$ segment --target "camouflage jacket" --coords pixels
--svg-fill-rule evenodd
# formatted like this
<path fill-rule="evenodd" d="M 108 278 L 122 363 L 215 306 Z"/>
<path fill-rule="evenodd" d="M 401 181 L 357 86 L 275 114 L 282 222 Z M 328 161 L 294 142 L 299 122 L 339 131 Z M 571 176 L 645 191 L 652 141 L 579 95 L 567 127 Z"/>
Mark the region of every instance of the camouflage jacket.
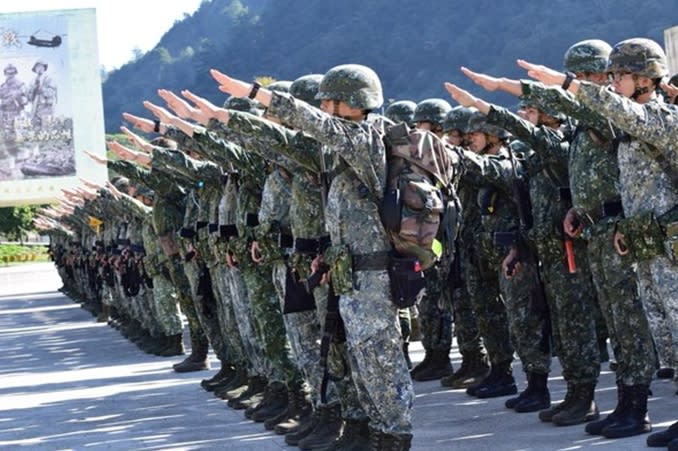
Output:
<path fill-rule="evenodd" d="M 546 108 L 562 112 L 579 122 L 568 150 L 554 146 L 545 148 L 543 152 L 556 153 L 553 158 L 561 158 L 563 153 L 568 154 L 568 167 L 569 183 L 572 193 L 572 202 L 575 209 L 582 214 L 598 209 L 605 202 L 619 200 L 620 194 L 618 186 L 619 180 L 619 168 L 613 143 L 615 135 L 610 123 L 598 113 L 576 101 L 571 95 L 556 87 L 546 87 L 539 82 L 522 81 L 522 97 L 536 102 Z"/>
<path fill-rule="evenodd" d="M 366 120 L 359 123 L 351 122 L 335 117 L 283 93 L 273 93 L 269 109 L 270 113 L 296 129 L 301 130 L 324 145 L 334 157 L 334 168 L 336 173 L 331 182 L 328 194 L 326 216 L 327 228 L 334 245 L 347 245 L 352 254 L 367 254 L 390 251 L 391 247 L 388 237 L 382 225 L 377 204 L 374 199 L 383 197 L 386 180 L 386 150 L 383 141 L 385 123 L 383 118 L 371 115 Z"/>

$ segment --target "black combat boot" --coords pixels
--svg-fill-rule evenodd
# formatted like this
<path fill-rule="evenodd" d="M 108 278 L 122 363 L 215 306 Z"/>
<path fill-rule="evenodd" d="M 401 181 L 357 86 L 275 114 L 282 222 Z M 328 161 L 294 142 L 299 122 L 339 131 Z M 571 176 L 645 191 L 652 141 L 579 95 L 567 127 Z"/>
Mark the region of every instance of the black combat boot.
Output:
<path fill-rule="evenodd" d="M 312 412 L 312 414 L 301 421 L 296 429 L 291 431 L 285 435 L 285 442 L 291 446 L 296 446 L 300 440 L 306 437 L 313 431 L 320 421 L 320 417 L 324 414 L 324 409 L 318 408 Z"/>
<path fill-rule="evenodd" d="M 545 409 L 550 407 L 550 393 L 547 387 L 547 374 L 527 372 L 528 386 L 518 397 L 506 401 L 506 407 L 513 408 L 516 412 L 521 413 L 533 412 Z M 509 402 L 513 400 L 515 402 Z"/>
<path fill-rule="evenodd" d="M 277 416 L 288 409 L 288 391 L 286 386 L 281 382 L 276 382 L 278 383 L 269 384 L 270 392 L 266 403 L 261 402 L 261 407 L 256 408 L 249 418 L 256 422 L 264 422 L 269 419 Z"/>
<path fill-rule="evenodd" d="M 426 349 L 425 350 L 425 356 L 423 360 L 418 364 L 410 371 L 410 375 L 413 380 L 417 380 L 415 378 L 418 372 L 419 372 L 428 367 L 430 363 L 433 352 L 432 350 Z"/>
<path fill-rule="evenodd" d="M 402 350 L 404 355 L 408 370 L 411 370 L 413 366 L 412 362 L 409 355 L 409 342 L 403 342 L 402 345 Z"/>
<path fill-rule="evenodd" d="M 233 398 L 228 400 L 228 406 L 236 410 L 244 410 L 251 406 L 259 403 L 267 386 L 267 379 L 258 375 L 248 379 L 247 389 L 242 392 L 238 397 Z"/>
<path fill-rule="evenodd" d="M 600 416 L 598 408 L 594 399 L 595 393 L 595 383 L 581 384 L 574 385 L 574 392 L 570 404 L 554 415 L 552 419 L 553 423 L 558 426 L 569 426 L 597 420 Z"/>
<path fill-rule="evenodd" d="M 342 430 L 340 436 L 327 447 L 322 449 L 322 451 L 366 451 L 370 449 L 370 436 L 369 421 L 367 420 L 362 421 L 354 420 L 344 420 Z"/>
<path fill-rule="evenodd" d="M 632 436 L 650 432 L 652 429 L 647 410 L 648 386 L 639 384 L 627 387 L 626 395 L 628 396 L 625 408 L 615 422 L 607 426 L 602 429 L 602 435 L 608 438 L 620 438 Z"/>
<path fill-rule="evenodd" d="M 569 407 L 572 402 L 575 391 L 575 384 L 568 382 L 567 385 L 567 391 L 563 400 L 563 401 L 547 409 L 540 411 L 538 415 L 539 419 L 544 422 L 551 422 L 554 416 Z"/>
<path fill-rule="evenodd" d="M 218 387 L 213 392 L 215 396 L 221 399 L 228 400 L 239 396 L 247 389 L 248 379 L 247 372 L 244 368 L 240 367 L 236 369 L 236 374 L 229 381 L 226 385 Z"/>
<path fill-rule="evenodd" d="M 399 434 L 387 433 L 370 428 L 370 451 L 407 451 L 411 448 L 412 434 Z"/>
<path fill-rule="evenodd" d="M 341 412 L 341 407 L 337 404 L 331 407 L 327 406 L 322 406 L 317 410 L 321 410 L 318 422 L 314 429 L 305 437 L 297 442 L 297 446 L 303 450 L 318 450 L 326 447 L 336 440 L 340 433 L 342 425 Z"/>
<path fill-rule="evenodd" d="M 441 379 L 443 377 L 449 376 L 453 374 L 453 368 L 449 356 L 449 349 L 436 349 L 431 351 L 431 356 L 428 365 L 416 372 L 412 378 L 417 381 L 428 381 Z"/>
<path fill-rule="evenodd" d="M 673 379 L 675 374 L 675 370 L 672 368 L 661 368 L 657 370 L 656 375 L 658 379 Z"/>
<path fill-rule="evenodd" d="M 604 428 L 616 422 L 621 416 L 623 411 L 626 409 L 627 395 L 626 391 L 628 387 L 624 385 L 619 381 L 617 381 L 617 404 L 614 410 L 604 419 L 591 422 L 586 425 L 585 430 L 588 434 L 595 435 L 601 435 Z"/>
<path fill-rule="evenodd" d="M 273 429 L 277 435 L 284 435 L 294 430 L 298 430 L 299 425 L 312 414 L 312 406 L 308 399 L 308 396 L 301 385 L 292 389 L 288 390 L 288 409 L 282 413 L 287 415 L 277 417 L 265 421 L 264 425 L 267 430 Z"/>
<path fill-rule="evenodd" d="M 235 370 L 226 362 L 222 362 L 220 370 L 209 379 L 204 379 L 199 383 L 203 389 L 207 391 L 213 391 L 220 386 L 224 385 L 224 381 L 229 381 L 233 376 L 235 374 Z"/>
<path fill-rule="evenodd" d="M 192 339 L 192 345 L 191 354 L 183 361 L 172 366 L 175 372 L 188 372 L 206 370 L 210 369 L 210 364 L 207 358 L 207 356 L 209 345 L 206 339 L 198 341 Z"/>
<path fill-rule="evenodd" d="M 490 398 L 516 394 L 517 388 L 512 373 L 511 364 L 510 360 L 493 365 L 489 375 L 484 379 L 478 385 L 472 386 L 467 389 L 467 393 L 478 398 Z"/>
<path fill-rule="evenodd" d="M 664 447 L 668 446 L 670 442 L 675 441 L 678 446 L 678 422 L 674 422 L 668 429 L 664 431 L 655 433 L 648 436 L 646 442 L 647 446 L 652 447 Z"/>
<path fill-rule="evenodd" d="M 441 386 L 457 389 L 467 388 L 480 382 L 488 375 L 490 368 L 487 356 L 484 352 L 479 351 L 469 354 L 462 354 L 462 363 L 460 368 L 451 375 L 441 378 Z"/>

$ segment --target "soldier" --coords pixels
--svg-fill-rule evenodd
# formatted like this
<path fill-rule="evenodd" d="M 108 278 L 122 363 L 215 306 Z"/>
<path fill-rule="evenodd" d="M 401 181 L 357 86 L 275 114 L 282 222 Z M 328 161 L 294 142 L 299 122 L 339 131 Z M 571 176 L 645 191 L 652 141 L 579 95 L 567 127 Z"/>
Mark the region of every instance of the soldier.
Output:
<path fill-rule="evenodd" d="M 395 123 L 405 122 L 408 126 L 413 127 L 414 125 L 414 115 L 417 104 L 410 100 L 402 100 L 390 103 L 384 113 L 386 117 Z"/>
<path fill-rule="evenodd" d="M 656 92 L 660 82 L 668 73 L 665 54 L 660 45 L 650 39 L 634 38 L 616 43 L 610 55 L 608 69 L 612 75 L 613 91 L 604 90 L 594 85 L 573 80 L 567 88 L 583 104 L 600 113 L 624 132 L 617 149 L 620 171 L 620 180 L 625 218 L 617 222 L 613 245 L 621 256 L 629 256 L 637 262 L 638 283 L 641 296 L 657 345 L 667 353 L 671 366 L 675 367 L 678 354 L 678 312 L 674 298 L 678 290 L 678 272 L 672 252 L 667 258 L 662 243 L 676 238 L 666 234 L 678 221 L 678 167 L 675 163 L 675 123 L 678 116 L 671 108 L 667 108 Z M 604 429 L 603 434 L 609 437 L 629 436 L 649 431 L 650 427 L 647 411 L 647 385 L 639 384 L 628 388 L 626 408 L 619 412 L 615 422 Z M 648 446 L 678 446 L 678 422 L 668 430 L 648 437 Z M 565 82 L 568 77 L 545 68 L 538 68 L 533 75 L 547 84 Z M 667 249 L 672 250 L 676 247 L 668 245 Z"/>
<path fill-rule="evenodd" d="M 469 256 L 474 240 L 473 236 L 480 224 L 480 213 L 476 205 L 476 190 L 462 179 L 458 188 L 458 193 L 462 209 L 462 224 L 455 244 L 456 248 L 454 265 L 447 283 L 447 289 L 452 290 L 451 298 L 454 321 L 454 332 L 457 339 L 457 343 L 462 359 L 461 367 L 451 375 L 441 379 L 442 386 L 458 389 L 465 389 L 472 385 L 479 383 L 483 378 L 487 376 L 490 369 L 487 354 L 481 338 L 480 330 L 473 311 L 473 306 L 467 286 L 466 272 L 470 264 Z M 468 120 L 473 114 L 475 109 L 458 106 L 451 109 L 443 123 L 443 130 L 446 141 L 451 145 L 468 148 L 468 141 L 465 137 L 468 125 Z"/>
<path fill-rule="evenodd" d="M 271 92 L 258 86 L 230 78 L 216 71 L 212 71 L 222 90 L 238 96 L 248 96 L 261 102 L 275 116 L 284 122 L 307 133 L 326 145 L 336 158 L 338 174 L 333 180 L 328 194 L 327 223 L 333 245 L 325 253 L 325 261 L 331 268 L 331 285 L 339 296 L 339 307 L 345 328 L 351 368 L 362 404 L 370 417 L 370 440 L 373 449 L 409 449 L 412 437 L 410 411 L 413 399 L 412 385 L 400 346 L 400 332 L 395 307 L 390 299 L 386 257 L 391 246 L 380 220 L 377 207 L 372 196 L 381 197 L 386 183 L 385 148 L 381 138 L 384 124 L 382 117 L 368 115 L 370 111 L 379 107 L 383 101 L 380 79 L 372 70 L 364 66 L 348 64 L 332 68 L 323 77 L 317 98 L 321 99 L 321 108 L 317 109 L 286 94 Z M 352 233 L 357 229 L 365 233 Z"/>
<path fill-rule="evenodd" d="M 435 265 L 425 270 L 426 294 L 418 303 L 419 321 L 423 344 L 425 351 L 425 358 L 410 371 L 412 379 L 418 381 L 437 380 L 451 375 L 453 370 L 449 355 L 452 343 L 452 319 L 450 309 L 450 305 L 444 285 L 447 278 L 447 273 L 443 274 L 441 266 Z M 443 123 L 448 113 L 452 108 L 448 102 L 442 99 L 430 98 L 417 103 L 412 121 L 417 129 L 427 130 L 432 132 L 442 139 L 443 133 Z"/>
<path fill-rule="evenodd" d="M 12 141 L 15 134 L 14 128 L 16 119 L 20 116 L 28 102 L 25 84 L 16 78 L 18 71 L 14 65 L 9 64 L 2 70 L 7 79 L 0 85 L 0 122 L 6 134 L 5 141 L 9 137 L 13 137 L 8 141 Z"/>
<path fill-rule="evenodd" d="M 583 237 L 588 241 L 587 250 L 602 312 L 605 318 L 618 365 L 616 372 L 618 389 L 618 402 L 614 411 L 604 419 L 588 423 L 585 430 L 591 434 L 609 437 L 621 437 L 648 432 L 651 428 L 646 412 L 648 389 L 655 368 L 654 347 L 647 319 L 644 312 L 631 256 L 618 254 L 610 244 L 615 238 L 617 221 L 622 217 L 622 195 L 619 191 L 620 169 L 617 153 L 619 130 L 615 131 L 605 117 L 563 92 L 579 74 L 564 74 L 520 60 L 519 64 L 531 75 L 546 79 L 549 85 L 557 83 L 561 88 L 546 86 L 540 83 L 528 82 L 513 83 L 504 81 L 509 91 L 520 93 L 548 106 L 572 116 L 580 121 L 570 148 L 569 170 L 573 201 L 573 207 L 566 216 L 564 222 L 565 233 L 576 239 Z M 601 40 L 577 42 L 578 55 L 595 62 L 606 61 L 611 48 Z M 608 66 L 603 66 L 596 72 L 582 73 L 580 79 L 602 84 Z"/>
<path fill-rule="evenodd" d="M 49 76 L 45 74 L 48 68 L 48 64 L 42 60 L 37 60 L 32 69 L 36 75 L 28 91 L 28 99 L 32 105 L 32 125 L 36 128 L 43 128 L 49 124 L 53 117 L 54 113 L 54 108 L 57 102 L 57 87 L 53 80 Z"/>

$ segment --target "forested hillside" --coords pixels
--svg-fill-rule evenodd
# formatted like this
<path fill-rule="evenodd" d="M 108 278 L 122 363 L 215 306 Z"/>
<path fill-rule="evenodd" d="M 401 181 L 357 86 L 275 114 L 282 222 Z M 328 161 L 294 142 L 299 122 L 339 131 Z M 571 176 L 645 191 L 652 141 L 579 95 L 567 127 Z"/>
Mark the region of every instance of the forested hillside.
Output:
<path fill-rule="evenodd" d="M 350 62 L 366 64 L 375 69 L 382 79 L 386 98 L 419 100 L 428 97 L 447 97 L 441 84 L 448 79 L 479 93 L 458 71 L 460 65 L 493 74 L 519 78 L 524 75 L 514 63 L 518 57 L 560 68 L 564 51 L 574 42 L 589 38 L 601 38 L 612 44 L 626 38 L 637 36 L 648 37 L 663 43 L 663 30 L 678 23 L 665 2 L 650 0 L 640 3 L 630 0 L 552 0 L 548 1 L 474 0 L 432 0 L 421 2 L 398 0 L 205 0 L 198 11 L 175 24 L 152 51 L 109 74 L 103 88 L 107 131 L 117 131 L 122 111 L 146 114 L 141 104 L 143 99 L 157 100 L 156 89 L 160 87 L 175 89 L 188 88 L 221 104 L 224 98 L 207 72 L 211 66 L 247 80 L 264 74 L 279 79 L 292 79 L 307 73 L 323 73 L 333 65 Z M 487 98 L 498 103 L 510 103 L 514 99 L 482 93 Z"/>

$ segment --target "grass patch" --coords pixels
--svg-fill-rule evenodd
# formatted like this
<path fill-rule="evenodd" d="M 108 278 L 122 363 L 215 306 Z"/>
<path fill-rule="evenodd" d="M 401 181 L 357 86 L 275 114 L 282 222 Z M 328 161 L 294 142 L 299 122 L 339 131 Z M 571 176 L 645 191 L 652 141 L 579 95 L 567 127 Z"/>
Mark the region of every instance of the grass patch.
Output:
<path fill-rule="evenodd" d="M 0 265 L 19 264 L 37 262 L 47 262 L 49 258 L 47 251 L 47 247 L 43 245 L 31 245 L 9 244 L 0 244 Z"/>

